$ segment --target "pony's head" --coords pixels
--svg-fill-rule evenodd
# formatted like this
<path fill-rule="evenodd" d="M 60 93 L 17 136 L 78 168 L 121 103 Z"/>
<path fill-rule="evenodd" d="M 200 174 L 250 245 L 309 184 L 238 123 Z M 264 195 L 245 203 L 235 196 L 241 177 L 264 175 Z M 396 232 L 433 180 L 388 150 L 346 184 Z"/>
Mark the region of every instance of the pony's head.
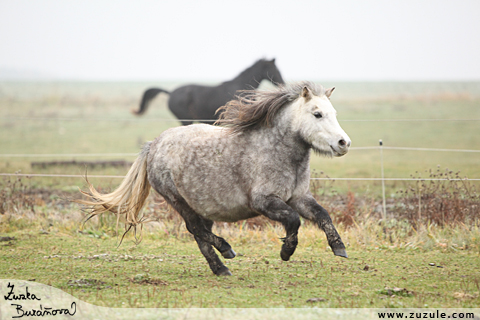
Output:
<path fill-rule="evenodd" d="M 310 82 L 301 82 L 292 84 L 282 85 L 267 91 L 257 90 L 245 90 L 233 100 L 217 110 L 220 115 L 216 123 L 232 128 L 233 133 L 243 132 L 261 127 L 282 127 L 285 132 L 289 132 L 293 135 L 298 136 L 316 152 L 328 156 L 342 156 L 347 153 L 351 143 L 350 139 L 340 126 L 336 118 L 336 112 L 329 99 L 329 98 L 335 88 L 325 90 L 322 86 L 316 85 Z"/>
<path fill-rule="evenodd" d="M 339 157 L 345 155 L 348 151 L 352 141 L 339 124 L 336 117 L 337 114 L 329 99 L 335 88 L 325 89 L 320 86 L 316 86 L 310 83 L 304 83 L 298 90 L 300 91 L 298 97 L 289 108 L 292 119 L 291 126 L 293 130 L 299 133 L 303 140 L 311 146 L 314 151 L 323 155 Z"/>

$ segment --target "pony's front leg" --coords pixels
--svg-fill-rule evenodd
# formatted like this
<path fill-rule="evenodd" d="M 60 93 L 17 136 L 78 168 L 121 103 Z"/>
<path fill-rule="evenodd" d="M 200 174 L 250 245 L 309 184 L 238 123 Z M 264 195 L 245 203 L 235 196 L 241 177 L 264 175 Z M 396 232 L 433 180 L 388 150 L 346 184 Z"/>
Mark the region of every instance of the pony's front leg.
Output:
<path fill-rule="evenodd" d="M 325 233 L 329 244 L 332 250 L 335 255 L 347 258 L 348 257 L 346 251 L 345 246 L 332 222 L 332 221 L 327 211 L 320 205 L 317 202 L 312 195 L 308 195 L 303 198 L 290 201 L 289 204 L 294 209 L 304 218 L 315 222 Z"/>
<path fill-rule="evenodd" d="M 282 223 L 286 231 L 286 237 L 282 240 L 284 240 L 281 251 L 281 259 L 287 262 L 293 254 L 298 243 L 298 230 L 300 226 L 300 221 L 298 213 L 294 211 L 291 207 L 278 197 L 274 195 L 270 195 L 268 196 L 258 196 L 254 198 L 251 205 L 253 210 L 260 213 L 270 219 Z"/>

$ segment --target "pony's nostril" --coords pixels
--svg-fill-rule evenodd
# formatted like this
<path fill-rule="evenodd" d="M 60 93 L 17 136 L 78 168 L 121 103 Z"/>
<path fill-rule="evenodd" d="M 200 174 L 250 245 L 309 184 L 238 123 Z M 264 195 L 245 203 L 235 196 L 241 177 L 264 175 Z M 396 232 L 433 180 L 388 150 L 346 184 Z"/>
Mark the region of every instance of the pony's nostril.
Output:
<path fill-rule="evenodd" d="M 351 143 L 351 141 L 350 140 L 346 141 L 345 139 L 340 139 L 338 142 L 339 147 L 343 149 L 346 148 L 350 147 Z"/>

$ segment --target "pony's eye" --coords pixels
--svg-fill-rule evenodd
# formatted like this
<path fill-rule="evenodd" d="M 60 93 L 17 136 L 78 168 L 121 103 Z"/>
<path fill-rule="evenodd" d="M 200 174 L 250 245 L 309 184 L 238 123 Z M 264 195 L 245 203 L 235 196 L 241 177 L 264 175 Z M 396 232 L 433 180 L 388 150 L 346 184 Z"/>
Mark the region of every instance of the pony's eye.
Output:
<path fill-rule="evenodd" d="M 322 118 L 323 117 L 321 113 L 317 111 L 318 112 L 314 112 L 313 115 L 317 118 Z"/>

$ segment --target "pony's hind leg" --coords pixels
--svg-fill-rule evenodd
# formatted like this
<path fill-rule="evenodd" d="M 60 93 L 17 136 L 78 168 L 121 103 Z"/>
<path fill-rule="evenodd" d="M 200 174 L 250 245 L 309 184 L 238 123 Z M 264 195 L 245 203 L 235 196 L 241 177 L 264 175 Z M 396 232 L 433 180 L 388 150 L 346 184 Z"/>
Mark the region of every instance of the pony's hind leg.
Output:
<path fill-rule="evenodd" d="M 225 258 L 230 259 L 235 257 L 235 253 L 227 242 L 222 238 L 215 235 L 211 232 L 213 224 L 213 222 L 202 217 L 195 212 L 178 192 L 175 185 L 172 180 L 169 171 L 165 170 L 159 175 L 151 172 L 151 184 L 156 191 L 163 196 L 166 201 L 180 214 L 185 221 L 187 229 L 195 238 L 200 250 L 207 260 L 212 271 L 217 275 L 229 275 L 231 274 L 227 267 L 223 265 L 218 256 L 213 249 L 212 246 L 216 248 Z"/>
<path fill-rule="evenodd" d="M 234 258 L 236 254 L 228 243 L 222 238 L 217 236 L 211 232 L 213 224 L 213 221 L 204 219 L 195 214 L 196 217 L 193 216 L 189 218 L 185 219 L 187 228 L 194 236 L 200 250 L 206 259 L 213 273 L 220 276 L 225 275 L 232 275 L 228 268 L 223 264 L 213 249 L 212 245 L 221 252 L 222 256 L 228 259 Z"/>
<path fill-rule="evenodd" d="M 229 276 L 233 274 L 229 270 L 221 261 L 211 245 L 202 240 L 198 236 L 194 236 L 195 239 L 200 250 L 206 259 L 208 263 L 210 268 L 215 275 L 222 276 L 222 275 Z"/>
<path fill-rule="evenodd" d="M 254 210 L 264 215 L 268 218 L 282 223 L 286 231 L 286 237 L 282 239 L 284 243 L 282 247 L 280 255 L 282 260 L 288 261 L 293 254 L 298 243 L 298 230 L 301 224 L 298 213 L 296 212 L 281 199 L 273 195 L 269 196 L 260 196 L 256 197 L 252 204 Z"/>
<path fill-rule="evenodd" d="M 213 221 L 205 219 L 200 216 L 194 212 L 190 213 L 190 212 L 183 211 L 180 213 L 184 219 L 186 224 L 187 230 L 196 237 L 209 244 L 216 248 L 220 252 L 224 258 L 229 259 L 235 258 L 236 254 L 228 243 L 224 239 L 213 234 L 211 230 L 213 225 Z"/>
<path fill-rule="evenodd" d="M 213 273 L 217 275 L 231 275 L 229 270 L 221 261 L 213 249 L 212 246 L 216 248 L 222 255 L 225 259 L 233 259 L 236 255 L 231 247 L 223 238 L 219 237 L 212 233 L 213 221 L 205 219 L 200 216 L 182 199 L 178 199 L 174 202 L 173 206 L 180 214 L 184 218 L 187 229 L 194 237 L 198 245 L 200 250 L 206 259 Z"/>
<path fill-rule="evenodd" d="M 204 241 L 198 236 L 194 236 L 200 250 L 206 259 L 210 267 L 214 274 L 219 275 L 228 275 L 226 276 L 232 275 L 228 268 L 222 263 L 218 256 L 213 249 L 212 245 Z M 207 230 L 211 232 L 213 224 L 211 220 L 202 219 L 205 226 Z M 235 256 L 233 254 L 232 258 Z M 233 252 L 233 250 L 229 249 Z"/>

